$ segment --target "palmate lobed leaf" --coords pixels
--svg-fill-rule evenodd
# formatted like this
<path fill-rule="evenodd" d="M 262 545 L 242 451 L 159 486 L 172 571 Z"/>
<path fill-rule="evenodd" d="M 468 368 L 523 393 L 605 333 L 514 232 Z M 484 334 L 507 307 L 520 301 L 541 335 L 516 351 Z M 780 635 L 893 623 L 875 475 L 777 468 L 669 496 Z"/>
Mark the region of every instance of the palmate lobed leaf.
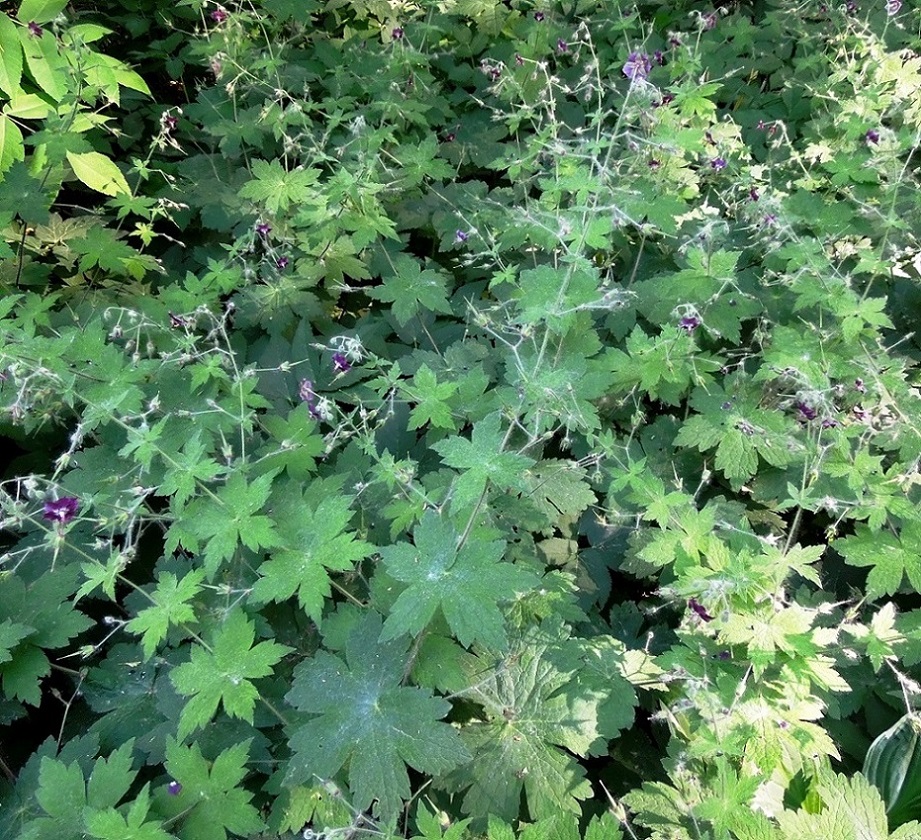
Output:
<path fill-rule="evenodd" d="M 441 721 L 451 708 L 446 701 L 433 697 L 428 690 L 400 685 L 406 667 L 408 641 L 402 640 L 380 641 L 382 620 L 375 612 L 365 612 L 351 632 L 346 645 L 345 660 L 323 651 L 296 667 L 293 686 L 285 698 L 301 712 L 317 716 L 293 729 L 289 743 L 294 753 L 289 762 L 286 783 L 295 784 L 330 778 L 347 765 L 352 805 L 361 811 L 372 807 L 385 822 L 394 821 L 411 792 L 406 764 L 423 773 L 439 775 L 471 759 L 456 730 Z"/>
<path fill-rule="evenodd" d="M 285 485 L 275 496 L 273 513 L 278 525 L 280 547 L 257 569 L 260 577 L 252 588 L 251 599 L 254 603 L 279 602 L 296 595 L 300 605 L 314 622 L 320 623 L 325 602 L 331 593 L 330 571 L 347 571 L 374 552 L 374 546 L 346 530 L 354 515 L 351 509 L 352 498 L 339 494 L 334 483 L 315 482 L 306 493 Z M 331 495 L 316 501 L 322 487 L 326 487 Z"/>
<path fill-rule="evenodd" d="M 567 691 L 583 666 L 580 648 L 568 642 L 568 632 L 559 621 L 549 621 L 538 627 L 533 627 L 516 639 L 508 655 L 484 654 L 479 671 L 487 670 L 487 678 L 480 677 L 469 697 L 483 705 L 482 719 L 468 724 L 462 730 L 463 741 L 473 755 L 473 762 L 439 781 L 451 792 L 463 792 L 463 811 L 479 819 L 491 814 L 510 821 L 518 817 L 522 791 L 526 797 L 528 812 L 533 819 L 550 817 L 562 812 L 581 813 L 580 802 L 590 797 L 592 790 L 583 767 L 572 756 L 586 756 L 599 738 L 598 723 L 599 705 L 604 698 L 596 691 Z"/>
<path fill-rule="evenodd" d="M 272 641 L 261 642 L 253 646 L 255 627 L 241 608 L 234 608 L 214 633 L 210 651 L 198 643 L 192 645 L 190 661 L 177 666 L 169 675 L 178 693 L 191 698 L 186 704 L 180 717 L 177 734 L 180 740 L 208 723 L 221 703 L 228 715 L 252 722 L 255 703 L 259 695 L 251 680 L 268 676 L 272 673 L 273 667 L 291 648 Z"/>
<path fill-rule="evenodd" d="M 504 622 L 498 603 L 537 586 L 540 580 L 532 573 L 502 560 L 506 544 L 501 541 L 486 542 L 472 537 L 458 550 L 460 536 L 450 523 L 429 510 L 413 531 L 414 544 L 401 543 L 381 549 L 381 556 L 390 575 L 408 586 L 397 598 L 384 624 L 381 640 L 386 641 L 406 633 L 415 636 L 422 632 L 440 609 L 454 635 L 464 647 L 477 642 L 500 649 L 506 646 Z"/>

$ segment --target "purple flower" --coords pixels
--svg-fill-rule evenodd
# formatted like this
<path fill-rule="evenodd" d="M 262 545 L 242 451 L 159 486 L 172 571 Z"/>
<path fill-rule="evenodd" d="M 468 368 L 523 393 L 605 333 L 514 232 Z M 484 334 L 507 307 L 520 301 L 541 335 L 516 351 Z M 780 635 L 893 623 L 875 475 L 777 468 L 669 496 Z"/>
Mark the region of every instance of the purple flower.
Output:
<path fill-rule="evenodd" d="M 468 240 L 469 236 L 467 233 L 459 229 L 455 233 L 455 243 L 458 244 L 464 243 Z"/>
<path fill-rule="evenodd" d="M 772 226 L 776 223 L 777 219 L 777 215 L 773 213 L 769 213 L 764 215 L 763 222 L 764 226 Z"/>
<path fill-rule="evenodd" d="M 867 391 L 865 384 L 861 377 L 854 380 L 854 387 L 860 394 L 865 394 Z"/>
<path fill-rule="evenodd" d="M 268 235 L 271 232 L 272 228 L 270 224 L 266 222 L 260 222 L 256 224 L 255 229 L 256 233 L 263 237 Z"/>
<path fill-rule="evenodd" d="M 845 7 L 845 11 L 849 14 L 856 14 L 858 11 L 858 3 L 854 0 L 848 0 Z"/>
<path fill-rule="evenodd" d="M 170 327 L 176 329 L 188 326 L 188 319 L 170 312 L 168 314 L 170 325 Z"/>
<path fill-rule="evenodd" d="M 759 200 L 760 196 L 756 188 L 752 187 L 749 192 L 749 197 L 750 201 L 754 202 Z"/>
<path fill-rule="evenodd" d="M 694 598 L 688 600 L 688 607 L 700 618 L 704 621 L 707 622 L 714 620 L 714 617 L 708 613 L 706 609 Z"/>
<path fill-rule="evenodd" d="M 661 66 L 665 64 L 665 58 L 664 53 L 660 50 L 656 50 L 653 55 L 653 59 L 657 64 Z"/>
<path fill-rule="evenodd" d="M 310 404 L 315 400 L 316 396 L 315 392 L 313 390 L 313 384 L 311 380 L 306 379 L 302 379 L 299 384 L 299 396 L 302 401 Z"/>
<path fill-rule="evenodd" d="M 220 6 L 209 14 L 211 18 L 215 23 L 220 24 L 224 22 L 229 16 L 227 11 Z"/>
<path fill-rule="evenodd" d="M 670 48 L 677 48 L 681 46 L 681 40 L 677 34 L 672 34 L 669 39 L 668 44 Z"/>
<path fill-rule="evenodd" d="M 801 421 L 810 421 L 816 419 L 817 413 L 814 408 L 803 402 L 798 402 L 794 405 L 798 412 Z"/>
<path fill-rule="evenodd" d="M 868 412 L 858 405 L 853 408 L 852 412 L 854 416 L 857 420 L 863 421 L 868 419 Z"/>
<path fill-rule="evenodd" d="M 649 168 L 653 170 L 657 170 L 661 165 L 660 161 L 657 159 L 650 159 L 647 164 Z"/>
<path fill-rule="evenodd" d="M 54 501 L 45 502 L 43 509 L 43 516 L 46 520 L 62 524 L 66 524 L 72 520 L 76 514 L 79 507 L 79 502 L 77 498 L 73 497 L 64 497 Z"/>
<path fill-rule="evenodd" d="M 838 421 L 833 418 L 827 417 L 823 419 L 821 425 L 823 429 L 835 428 L 839 426 Z"/>
<path fill-rule="evenodd" d="M 524 58 L 520 54 L 516 53 L 515 58 L 515 65 L 521 67 L 519 66 L 524 66 Z"/>
<path fill-rule="evenodd" d="M 869 129 L 865 135 L 865 140 L 867 144 L 872 144 L 874 145 L 879 143 L 880 137 L 879 131 L 875 129 Z"/>
<path fill-rule="evenodd" d="M 543 22 L 545 18 L 545 14 L 540 11 L 534 11 L 534 20 L 537 22 Z"/>
<path fill-rule="evenodd" d="M 569 48 L 567 42 L 561 38 L 557 42 L 557 50 L 560 54 L 567 53 Z"/>
<path fill-rule="evenodd" d="M 161 124 L 164 131 L 168 133 L 176 129 L 178 125 L 178 118 L 172 115 L 164 114 L 161 119 Z"/>
<path fill-rule="evenodd" d="M 701 319 L 695 315 L 688 315 L 681 318 L 678 325 L 681 329 L 685 330 L 687 333 L 691 333 L 701 325 Z"/>
<path fill-rule="evenodd" d="M 727 166 L 727 162 L 724 158 L 720 157 L 713 158 L 710 163 L 711 167 L 714 171 L 719 171 L 723 169 Z"/>
<path fill-rule="evenodd" d="M 40 25 L 33 21 L 32 21 L 27 24 L 27 28 L 31 36 L 41 38 L 43 31 Z"/>
<path fill-rule="evenodd" d="M 727 650 L 724 650 L 719 653 L 717 658 L 721 661 L 726 661 L 731 659 L 731 652 Z"/>
<path fill-rule="evenodd" d="M 622 71 L 626 77 L 633 81 L 647 78 L 652 66 L 649 56 L 643 53 L 632 52 L 623 66 Z"/>
<path fill-rule="evenodd" d="M 172 796 L 176 796 L 180 794 L 182 790 L 182 785 L 178 781 L 172 780 L 167 786 L 167 790 L 168 794 Z"/>
<path fill-rule="evenodd" d="M 302 379 L 299 386 L 299 396 L 302 402 L 307 404 L 309 413 L 312 418 L 317 420 L 321 419 L 320 414 L 317 408 L 317 395 L 313 389 L 313 383 L 307 379 Z"/>
<path fill-rule="evenodd" d="M 902 4 L 901 0 L 887 0 L 885 7 L 886 11 L 889 16 L 894 16 L 901 10 Z"/>
<path fill-rule="evenodd" d="M 284 270 L 289 264 L 289 258 L 285 256 L 281 256 L 276 261 L 276 266 L 278 270 Z"/>
<path fill-rule="evenodd" d="M 345 355 L 340 352 L 334 353 L 332 359 L 335 374 L 344 374 L 351 370 L 352 366 Z"/>
<path fill-rule="evenodd" d="M 705 30 L 711 30 L 715 28 L 717 24 L 717 16 L 715 12 L 711 12 L 707 14 L 702 16 L 702 20 L 703 24 Z"/>
<path fill-rule="evenodd" d="M 391 35 L 393 41 L 399 41 L 403 39 L 404 35 L 404 29 L 399 26 L 392 28 Z"/>

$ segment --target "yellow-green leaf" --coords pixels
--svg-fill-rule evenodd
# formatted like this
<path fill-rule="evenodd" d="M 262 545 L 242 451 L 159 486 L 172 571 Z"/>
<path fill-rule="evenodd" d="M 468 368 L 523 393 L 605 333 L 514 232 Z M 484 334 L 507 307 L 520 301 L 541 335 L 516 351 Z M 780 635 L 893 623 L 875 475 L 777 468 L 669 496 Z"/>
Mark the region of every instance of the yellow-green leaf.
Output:
<path fill-rule="evenodd" d="M 37 38 L 26 28 L 21 28 L 18 33 L 29 73 L 39 87 L 50 97 L 57 102 L 63 98 L 67 91 L 66 80 L 69 75 L 66 60 L 59 54 L 57 42 L 53 34 L 47 31 Z"/>
<path fill-rule="evenodd" d="M 114 196 L 120 193 L 132 194 L 130 188 L 124 176 L 113 161 L 107 157 L 97 152 L 79 153 L 67 152 L 67 158 L 77 178 L 90 188 L 109 196 Z"/>
<path fill-rule="evenodd" d="M 53 109 L 46 101 L 36 94 L 29 94 L 21 93 L 13 98 L 3 109 L 3 113 L 11 117 L 29 120 L 45 119 Z"/>
<path fill-rule="evenodd" d="M 0 117 L 0 173 L 7 171 L 15 161 L 24 159 L 24 146 L 22 132 L 8 116 L 4 115 Z"/>
<path fill-rule="evenodd" d="M 72 26 L 62 35 L 62 40 L 65 45 L 81 44 L 88 44 L 99 40 L 105 36 L 112 33 L 112 30 L 96 24 L 85 23 Z"/>
<path fill-rule="evenodd" d="M 22 73 L 23 59 L 22 50 L 16 26 L 6 14 L 0 14 L 0 90 L 12 99 L 20 90 L 20 84 Z"/>
<path fill-rule="evenodd" d="M 23 23 L 35 22 L 40 24 L 49 22 L 59 15 L 67 5 L 68 0 L 23 0 L 16 17 Z"/>

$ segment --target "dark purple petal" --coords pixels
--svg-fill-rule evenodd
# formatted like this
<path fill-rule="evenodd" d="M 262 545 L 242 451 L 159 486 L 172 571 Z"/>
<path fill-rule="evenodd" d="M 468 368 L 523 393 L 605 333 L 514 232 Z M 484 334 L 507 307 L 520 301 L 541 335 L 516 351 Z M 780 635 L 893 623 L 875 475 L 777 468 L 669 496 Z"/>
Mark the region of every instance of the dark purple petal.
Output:
<path fill-rule="evenodd" d="M 270 224 L 266 222 L 260 222 L 256 224 L 255 229 L 256 233 L 262 236 L 267 236 L 271 232 L 272 228 Z"/>
<path fill-rule="evenodd" d="M 866 132 L 865 136 L 865 140 L 867 144 L 878 144 L 880 139 L 880 134 L 878 130 L 874 129 L 871 129 Z"/>
<path fill-rule="evenodd" d="M 44 32 L 41 27 L 36 22 L 32 21 L 27 24 L 27 28 L 31 36 L 40 38 Z"/>
<path fill-rule="evenodd" d="M 723 157 L 717 157 L 712 159 L 710 164 L 712 169 L 716 171 L 719 171 L 723 169 L 727 166 L 727 162 Z"/>
<path fill-rule="evenodd" d="M 47 520 L 63 524 L 70 522 L 76 514 L 79 507 L 79 500 L 74 497 L 62 497 L 61 499 L 45 502 L 43 509 L 43 517 Z"/>
<path fill-rule="evenodd" d="M 276 261 L 276 267 L 280 270 L 284 270 L 289 264 L 289 257 L 281 256 Z"/>
<path fill-rule="evenodd" d="M 537 22 L 543 22 L 545 18 L 545 13 L 538 11 L 534 11 L 534 20 Z"/>
<path fill-rule="evenodd" d="M 854 382 L 854 386 L 855 390 L 862 394 L 864 394 L 868 391 L 862 378 L 857 378 Z"/>
<path fill-rule="evenodd" d="M 558 39 L 557 44 L 557 50 L 560 54 L 568 52 L 569 47 L 567 42 L 562 39 Z"/>
<path fill-rule="evenodd" d="M 692 598 L 688 601 L 689 608 L 694 611 L 695 614 L 704 621 L 707 622 L 714 620 L 714 619 L 700 603 L 696 599 Z"/>
<path fill-rule="evenodd" d="M 188 326 L 188 322 L 186 318 L 175 314 L 169 311 L 168 315 L 169 317 L 170 327 L 176 329 Z"/>
<path fill-rule="evenodd" d="M 689 333 L 690 333 L 697 329 L 701 324 L 700 318 L 694 315 L 689 315 L 681 318 L 678 325 L 682 329 Z"/>
<path fill-rule="evenodd" d="M 182 790 L 182 785 L 178 781 L 172 780 L 167 786 L 167 792 L 172 796 L 176 796 L 180 794 Z"/>
<path fill-rule="evenodd" d="M 455 233 L 455 243 L 459 244 L 467 241 L 469 237 L 467 233 L 459 229 Z"/>
<path fill-rule="evenodd" d="M 224 22 L 228 17 L 228 13 L 224 8 L 219 7 L 210 13 L 210 17 L 214 22 L 219 24 Z"/>
<path fill-rule="evenodd" d="M 798 402 L 795 406 L 800 416 L 800 420 L 810 421 L 816 419 L 817 413 L 814 408 L 803 402 Z"/>
<path fill-rule="evenodd" d="M 342 373 L 346 373 L 351 370 L 352 366 L 345 355 L 340 352 L 335 352 L 332 357 L 333 361 L 334 372 L 338 374 Z"/>
<path fill-rule="evenodd" d="M 404 35 L 404 29 L 398 26 L 393 28 L 391 32 L 391 36 L 394 41 L 398 41 L 403 39 Z"/>

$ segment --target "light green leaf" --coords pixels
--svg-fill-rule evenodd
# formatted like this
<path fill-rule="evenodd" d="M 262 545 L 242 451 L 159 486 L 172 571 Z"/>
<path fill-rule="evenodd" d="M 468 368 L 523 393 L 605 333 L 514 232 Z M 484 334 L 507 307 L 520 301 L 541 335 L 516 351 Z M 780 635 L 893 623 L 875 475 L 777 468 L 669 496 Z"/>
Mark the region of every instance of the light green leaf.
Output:
<path fill-rule="evenodd" d="M 285 170 L 278 160 L 267 161 L 255 160 L 252 164 L 254 179 L 244 184 L 239 190 L 239 195 L 262 203 L 269 214 L 273 215 L 287 210 L 291 204 L 298 205 L 308 200 L 312 193 L 312 187 L 319 178 L 320 170 L 299 168 L 291 171 Z"/>
<path fill-rule="evenodd" d="M 422 269 L 417 259 L 405 254 L 398 254 L 393 261 L 394 274 L 384 278 L 383 286 L 368 289 L 367 292 L 372 298 L 390 303 L 394 315 L 400 324 L 404 325 L 421 310 L 448 314 L 452 311 L 447 298 L 447 279 L 443 273 L 435 269 Z"/>
<path fill-rule="evenodd" d="M 160 643 L 165 639 L 170 624 L 194 623 L 196 619 L 195 611 L 188 602 L 200 591 L 205 575 L 204 569 L 195 569 L 178 581 L 173 573 L 165 572 L 158 576 L 158 584 L 151 596 L 154 604 L 141 611 L 135 618 L 130 620 L 126 626 L 129 631 L 142 634 L 145 660 L 151 657 Z"/>
<path fill-rule="evenodd" d="M 0 90 L 11 99 L 21 93 L 20 84 L 23 66 L 23 56 L 21 43 L 19 39 L 18 28 L 6 14 L 0 14 Z"/>
<path fill-rule="evenodd" d="M 46 119 L 53 109 L 46 101 L 36 94 L 26 94 L 19 91 L 3 109 L 3 113 L 11 117 L 29 120 Z"/>
<path fill-rule="evenodd" d="M 225 840 L 229 833 L 239 837 L 251 837 L 263 830 L 264 826 L 257 810 L 250 802 L 253 794 L 240 785 L 246 775 L 250 741 L 239 743 L 225 750 L 210 764 L 203 756 L 197 743 L 187 747 L 169 738 L 166 747 L 166 768 L 170 776 L 182 786 L 181 793 L 173 797 L 161 789 L 156 797 L 157 814 L 179 824 L 178 836 L 198 840 Z"/>
<path fill-rule="evenodd" d="M 20 641 L 34 632 L 33 628 L 17 623 L 12 622 L 10 619 L 6 619 L 0 625 L 0 663 L 7 662 L 12 658 L 11 652 Z"/>
<path fill-rule="evenodd" d="M 485 542 L 471 537 L 458 552 L 459 535 L 450 523 L 429 510 L 413 532 L 414 545 L 400 543 L 380 550 L 390 576 L 409 585 L 397 598 L 384 625 L 381 641 L 386 641 L 407 633 L 416 636 L 426 628 L 439 608 L 458 641 L 466 647 L 477 641 L 498 649 L 506 647 L 504 618 L 497 604 L 539 584 L 535 575 L 502 559 L 506 543 L 500 541 Z"/>
<path fill-rule="evenodd" d="M 3 114 L 0 118 L 0 173 L 7 171 L 16 160 L 24 160 L 25 155 L 22 132 L 9 116 Z"/>
<path fill-rule="evenodd" d="M 28 28 L 21 28 L 18 32 L 28 71 L 41 90 L 57 103 L 68 93 L 66 81 L 69 76 L 67 63 L 59 51 L 57 42 L 53 34 L 46 30 L 39 36 L 32 35 Z"/>
<path fill-rule="evenodd" d="M 349 571 L 359 562 L 372 554 L 375 548 L 346 530 L 354 514 L 350 507 L 351 497 L 331 495 L 315 504 L 295 490 L 281 496 L 273 511 L 279 526 L 279 535 L 282 545 L 259 569 L 260 578 L 252 589 L 252 602 L 283 601 L 296 593 L 301 606 L 315 622 L 320 622 L 325 600 L 331 593 L 329 571 Z"/>
<path fill-rule="evenodd" d="M 68 0 L 23 0 L 16 17 L 24 24 L 31 22 L 42 24 L 52 21 L 56 17 L 66 8 Z"/>
<path fill-rule="evenodd" d="M 527 490 L 522 473 L 534 463 L 531 458 L 511 452 L 504 451 L 505 436 L 501 429 L 502 422 L 499 413 L 493 413 L 474 425 L 470 440 L 459 436 L 452 437 L 434 444 L 433 448 L 440 454 L 445 464 L 462 471 L 453 490 L 453 505 L 455 509 L 464 509 L 476 503 L 489 483 L 501 490 L 513 489 Z"/>
<path fill-rule="evenodd" d="M 179 694 L 191 697 L 181 712 L 177 733 L 180 741 L 193 731 L 208 724 L 221 702 L 227 714 L 253 723 L 254 704 L 259 695 L 251 680 L 268 676 L 272 673 L 273 667 L 291 648 L 272 641 L 261 642 L 253 646 L 255 628 L 241 608 L 232 609 L 224 623 L 214 634 L 210 651 L 197 643 L 192 645 L 190 661 L 175 667 L 169 676 Z"/>
<path fill-rule="evenodd" d="M 531 819 L 549 818 L 564 812 L 581 814 L 579 802 L 593 795 L 583 767 L 572 756 L 585 756 L 597 738 L 597 695 L 582 697 L 563 693 L 583 667 L 577 650 L 567 641 L 565 629 L 548 624 L 533 628 L 515 642 L 509 655 L 489 654 L 478 670 L 476 694 L 483 706 L 482 714 L 462 728 L 462 738 L 473 755 L 473 761 L 445 779 L 445 786 L 453 792 L 466 791 L 463 802 L 465 812 L 477 818 L 492 815 L 511 821 L 518 817 L 524 791 Z"/>
<path fill-rule="evenodd" d="M 131 190 L 124 176 L 114 162 L 109 158 L 97 152 L 77 153 L 67 152 L 66 157 L 78 179 L 90 188 L 106 195 L 113 196 L 123 193 L 130 195 Z"/>

